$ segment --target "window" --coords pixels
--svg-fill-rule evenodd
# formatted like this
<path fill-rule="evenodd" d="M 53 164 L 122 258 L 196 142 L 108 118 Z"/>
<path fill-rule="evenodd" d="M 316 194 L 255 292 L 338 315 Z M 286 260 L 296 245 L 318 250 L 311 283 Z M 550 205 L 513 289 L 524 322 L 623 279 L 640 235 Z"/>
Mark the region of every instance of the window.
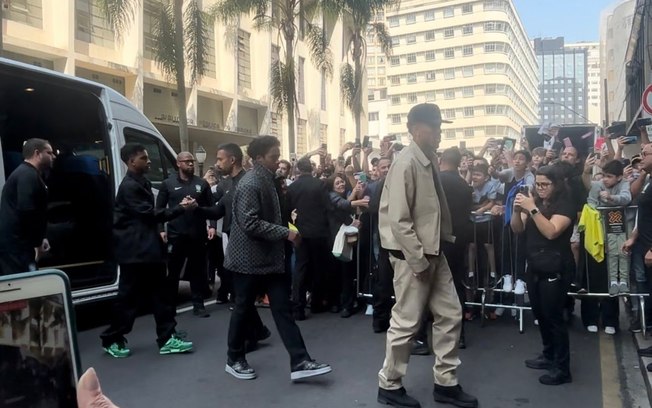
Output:
<path fill-rule="evenodd" d="M 391 97 L 391 101 L 392 105 L 400 105 L 401 103 L 401 97 L 396 95 L 395 95 Z"/>
<path fill-rule="evenodd" d="M 444 131 L 444 137 L 447 139 L 455 139 L 456 135 L 455 130 L 453 129 L 448 129 Z"/>
<path fill-rule="evenodd" d="M 435 40 L 435 31 L 433 30 L 429 31 L 428 30 L 425 34 L 425 37 L 426 41 L 431 41 Z"/>
<path fill-rule="evenodd" d="M 392 47 L 396 47 L 400 46 L 400 41 L 399 37 L 392 37 L 391 41 Z"/>
<path fill-rule="evenodd" d="M 416 35 L 412 34 L 407 36 L 407 44 L 412 44 L 416 43 Z"/>
<path fill-rule="evenodd" d="M 462 68 L 462 72 L 464 77 L 470 77 L 474 75 L 474 70 L 473 66 L 466 66 Z"/>
<path fill-rule="evenodd" d="M 435 11 L 433 10 L 426 10 L 424 14 L 424 21 L 433 21 L 435 18 Z"/>
<path fill-rule="evenodd" d="M 444 54 L 446 59 L 447 58 L 454 58 L 455 54 L 454 49 L 452 48 L 446 48 Z"/>
<path fill-rule="evenodd" d="M 415 24 L 416 22 L 416 15 L 415 13 L 411 13 L 411 14 L 406 15 L 406 24 Z"/>
<path fill-rule="evenodd" d="M 300 104 L 305 104 L 305 58 L 299 56 L 298 77 L 298 86 L 297 99 Z"/>
<path fill-rule="evenodd" d="M 497 113 L 497 106 L 495 105 L 487 105 L 485 108 L 485 114 L 488 115 L 496 115 Z"/>
<path fill-rule="evenodd" d="M 454 79 L 455 77 L 455 69 L 453 68 L 448 68 L 450 69 L 445 69 L 444 74 L 444 78 L 448 80 L 449 79 Z"/>
<path fill-rule="evenodd" d="M 303 119 L 298 119 L 297 126 L 296 150 L 297 155 L 303 155 L 307 153 L 307 140 L 306 125 L 307 121 Z"/>
<path fill-rule="evenodd" d="M 463 55 L 465 56 L 469 56 L 473 55 L 473 46 L 471 45 L 467 45 L 463 47 Z"/>
<path fill-rule="evenodd" d="M 485 90 L 485 94 L 489 95 L 498 93 L 497 92 L 495 83 L 491 85 L 486 85 Z"/>
<path fill-rule="evenodd" d="M 496 51 L 496 43 L 487 43 L 484 45 L 484 49 L 485 53 L 497 52 Z"/>
<path fill-rule="evenodd" d="M 321 76 L 321 82 L 320 103 L 320 107 L 322 111 L 326 111 L 327 109 L 327 81 L 326 76 L 322 71 Z"/>
<path fill-rule="evenodd" d="M 464 107 L 464 117 L 473 117 L 474 115 L 474 108 L 472 107 Z"/>
<path fill-rule="evenodd" d="M 401 81 L 400 80 L 400 76 L 392 76 L 391 79 L 391 84 L 394 85 L 400 85 Z"/>
<path fill-rule="evenodd" d="M 465 14 L 472 13 L 473 11 L 473 4 L 464 4 L 462 7 L 462 13 Z"/>
<path fill-rule="evenodd" d="M 390 59 L 390 65 L 392 66 L 396 66 L 400 65 L 400 57 L 398 56 L 392 56 Z"/>
<path fill-rule="evenodd" d="M 428 50 L 430 51 L 426 51 L 425 56 L 426 61 L 431 61 L 435 60 L 435 51 L 433 50 Z"/>
<path fill-rule="evenodd" d="M 386 88 L 382 88 L 380 91 L 380 99 L 387 99 L 387 90 Z M 383 86 L 384 84 L 384 78 L 382 78 Z"/>
<path fill-rule="evenodd" d="M 150 169 L 146 177 L 151 181 L 154 188 L 159 189 L 163 180 L 176 171 L 175 160 L 169 154 L 166 149 L 162 147 L 159 141 L 153 136 L 147 133 L 128 128 L 124 128 L 124 134 L 125 142 L 142 144 L 147 151 L 151 162 Z"/>
<path fill-rule="evenodd" d="M 452 7 L 448 7 L 444 9 L 443 14 L 445 18 L 453 17 L 454 15 L 454 8 Z"/>
<path fill-rule="evenodd" d="M 435 92 L 429 91 L 431 92 L 426 92 L 426 102 L 431 102 L 435 101 L 436 97 Z"/>
<path fill-rule="evenodd" d="M 379 56 L 377 59 L 377 64 L 382 65 L 386 63 L 386 57 L 384 56 Z"/>
<path fill-rule="evenodd" d="M 416 73 L 411 73 L 407 75 L 407 80 L 408 84 L 413 84 L 417 82 L 417 77 Z"/>
<path fill-rule="evenodd" d="M 369 115 L 369 121 L 378 121 L 379 119 L 379 113 L 377 112 L 370 112 Z"/>
<path fill-rule="evenodd" d="M 464 137 L 467 138 L 472 138 L 475 136 L 474 133 L 474 128 L 468 128 L 464 129 Z"/>
<path fill-rule="evenodd" d="M 435 79 L 435 71 L 430 71 L 426 72 L 426 81 L 434 81 Z"/>
<path fill-rule="evenodd" d="M 474 95 L 474 91 L 473 87 L 464 87 L 463 90 L 463 96 L 466 97 L 473 97 Z"/>
<path fill-rule="evenodd" d="M 270 135 L 277 137 L 279 136 L 279 116 L 278 114 L 274 112 L 270 112 Z"/>
<path fill-rule="evenodd" d="M 463 27 L 463 35 L 469 35 L 473 34 L 473 26 L 471 25 L 467 25 Z"/>
<path fill-rule="evenodd" d="M 409 64 L 413 64 L 417 62 L 416 53 L 412 53 L 407 55 L 407 63 Z"/>
<path fill-rule="evenodd" d="M 448 89 L 444 91 L 445 99 L 449 100 L 455 98 L 455 90 L 453 89 Z"/>
<path fill-rule="evenodd" d="M 42 8 L 42 0 L 18 0 L 8 1 L 4 0 L 0 5 L 4 7 L 4 18 L 21 23 L 26 24 L 33 27 L 42 28 L 42 17 L 43 13 Z M 88 4 L 88 0 L 82 3 Z"/>
<path fill-rule="evenodd" d="M 207 34 L 206 54 L 206 65 L 205 76 L 212 78 L 216 78 L 216 51 L 215 46 L 216 42 L 215 37 L 215 26 L 212 24 L 207 24 L 206 30 Z"/>
<path fill-rule="evenodd" d="M 388 18 L 390 27 L 395 27 L 399 26 L 399 17 L 397 16 L 393 16 Z"/>
<path fill-rule="evenodd" d="M 413 104 L 417 103 L 418 98 L 416 93 L 410 93 L 409 95 L 408 93 L 407 99 L 408 103 Z"/>
<path fill-rule="evenodd" d="M 94 1 L 90 0 L 75 0 L 75 7 L 76 28 L 75 37 L 77 40 L 86 42 L 109 48 L 114 48 L 114 40 L 115 36 L 98 4 Z M 10 10 L 15 12 L 21 8 L 28 10 L 29 15 L 36 10 L 31 3 L 35 3 L 33 0 L 28 2 L 24 1 L 12 2 Z M 33 20 L 25 20 L 26 23 Z M 24 8 L 18 6 L 26 6 Z M 39 6 L 39 12 L 41 11 Z"/>
<path fill-rule="evenodd" d="M 455 109 L 446 109 L 443 111 L 443 115 L 445 119 L 455 119 Z"/>
<path fill-rule="evenodd" d="M 251 89 L 252 85 L 251 74 L 250 39 L 250 33 L 239 29 L 238 32 L 238 52 L 237 56 L 238 60 L 238 86 L 247 89 Z M 300 57 L 299 69 L 298 67 L 299 77 L 298 79 L 299 83 L 299 99 L 301 103 L 303 103 L 302 99 L 304 75 L 304 63 Z"/>
<path fill-rule="evenodd" d="M 446 28 L 444 31 L 444 36 L 445 38 L 449 38 L 454 37 L 454 28 Z"/>
<path fill-rule="evenodd" d="M 375 99 L 375 97 L 374 90 L 368 90 L 368 101 L 374 101 Z"/>
<path fill-rule="evenodd" d="M 391 117 L 391 123 L 394 124 L 400 124 L 401 122 L 401 115 L 399 114 L 392 114 Z"/>

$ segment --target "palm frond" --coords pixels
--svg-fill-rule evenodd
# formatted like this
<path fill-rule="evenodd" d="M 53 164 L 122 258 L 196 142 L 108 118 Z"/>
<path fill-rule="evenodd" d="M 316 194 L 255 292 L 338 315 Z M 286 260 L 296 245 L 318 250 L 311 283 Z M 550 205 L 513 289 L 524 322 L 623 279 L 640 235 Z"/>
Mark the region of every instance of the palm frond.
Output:
<path fill-rule="evenodd" d="M 272 0 L 221 0 L 208 8 L 207 13 L 213 18 L 220 19 L 223 23 L 228 24 L 233 22 L 239 18 L 243 14 L 255 13 L 257 15 L 262 12 L 264 14 L 269 6 L 271 1 Z"/>
<path fill-rule="evenodd" d="M 348 63 L 344 63 L 340 70 L 340 90 L 343 102 L 346 104 L 349 109 L 353 110 L 357 92 L 356 87 L 355 74 L 354 69 L 352 65 Z"/>
<path fill-rule="evenodd" d="M 134 18 L 136 12 L 140 5 L 140 0 L 93 0 L 102 12 L 110 27 L 114 32 L 116 38 L 121 39 L 128 29 L 131 22 Z"/>
<path fill-rule="evenodd" d="M 213 25 L 208 23 L 208 15 L 201 10 L 197 1 L 191 1 L 188 5 L 184 13 L 184 38 L 185 58 L 190 70 L 191 84 L 195 84 L 204 74 L 206 70 L 209 44 L 208 29 L 214 29 Z"/>
<path fill-rule="evenodd" d="M 331 78 L 333 73 L 333 56 L 331 51 L 325 34 L 323 28 L 316 25 L 308 25 L 308 30 L 306 34 L 306 40 L 312 61 L 316 68 L 322 72 L 327 78 Z"/>
<path fill-rule="evenodd" d="M 392 53 L 392 38 L 390 34 L 387 26 L 382 22 L 374 22 L 370 24 L 373 35 L 375 40 L 376 40 L 384 54 L 389 57 Z"/>
<path fill-rule="evenodd" d="M 271 67 L 270 88 L 270 95 L 276 112 L 281 113 L 286 111 L 289 105 L 290 100 L 295 101 L 294 106 L 297 106 L 295 86 L 295 74 L 293 60 L 288 65 L 280 61 L 275 61 Z"/>
<path fill-rule="evenodd" d="M 177 58 L 175 35 L 174 13 L 172 4 L 161 5 L 160 14 L 154 26 L 153 34 L 155 39 L 154 44 L 154 51 L 155 61 L 167 79 L 172 82 L 176 82 L 176 76 L 177 70 L 176 66 Z"/>

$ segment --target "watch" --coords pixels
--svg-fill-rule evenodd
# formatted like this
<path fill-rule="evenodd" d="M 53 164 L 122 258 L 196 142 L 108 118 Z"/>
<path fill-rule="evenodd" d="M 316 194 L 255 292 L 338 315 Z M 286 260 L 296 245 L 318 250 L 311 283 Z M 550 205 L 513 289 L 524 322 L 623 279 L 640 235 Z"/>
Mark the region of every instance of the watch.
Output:
<path fill-rule="evenodd" d="M 530 211 L 531 216 L 533 216 L 540 213 L 539 209 L 537 208 L 535 208 Z"/>

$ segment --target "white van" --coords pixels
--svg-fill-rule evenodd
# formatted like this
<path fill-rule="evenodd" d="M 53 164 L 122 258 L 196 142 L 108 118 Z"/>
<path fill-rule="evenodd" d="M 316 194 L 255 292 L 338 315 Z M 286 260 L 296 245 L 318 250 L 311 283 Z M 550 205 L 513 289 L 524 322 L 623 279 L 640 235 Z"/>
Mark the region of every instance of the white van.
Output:
<path fill-rule="evenodd" d="M 51 245 L 51 251 L 40 263 L 39 267 L 62 269 L 70 278 L 75 304 L 114 297 L 117 293 L 118 267 L 112 260 L 112 233 L 113 203 L 117 187 L 126 173 L 126 166 L 120 161 L 119 149 L 127 142 L 141 143 L 146 147 L 152 163 L 149 177 L 155 188 L 171 173 L 176 171 L 175 153 L 149 120 L 124 97 L 107 86 L 56 72 L 0 58 L 0 177 L 0 190 L 9 174 L 22 162 L 22 142 L 35 136 L 49 140 L 57 154 L 53 169 L 44 177 L 49 190 L 48 221 L 47 236 Z"/>

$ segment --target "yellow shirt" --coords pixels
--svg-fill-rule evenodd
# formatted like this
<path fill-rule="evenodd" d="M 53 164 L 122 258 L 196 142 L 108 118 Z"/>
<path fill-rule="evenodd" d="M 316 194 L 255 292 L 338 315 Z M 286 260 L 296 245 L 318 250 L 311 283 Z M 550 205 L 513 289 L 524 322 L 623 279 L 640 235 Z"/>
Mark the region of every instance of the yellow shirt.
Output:
<path fill-rule="evenodd" d="M 604 259 L 604 233 L 599 211 L 594 209 L 587 204 L 585 204 L 582 211 L 577 230 L 585 232 L 585 241 L 584 245 L 587 252 L 598 262 L 602 262 Z"/>

